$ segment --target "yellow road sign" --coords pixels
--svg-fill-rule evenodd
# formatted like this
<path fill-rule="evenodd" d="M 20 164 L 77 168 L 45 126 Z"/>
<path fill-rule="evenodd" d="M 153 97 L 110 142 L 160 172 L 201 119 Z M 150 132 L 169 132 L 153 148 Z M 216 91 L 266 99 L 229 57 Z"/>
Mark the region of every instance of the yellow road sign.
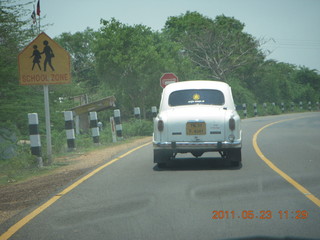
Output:
<path fill-rule="evenodd" d="M 19 71 L 20 76 L 19 81 L 20 85 L 38 85 L 61 84 L 71 83 L 71 77 L 70 56 L 68 52 L 60 46 L 45 33 L 41 33 L 20 53 L 18 57 Z"/>

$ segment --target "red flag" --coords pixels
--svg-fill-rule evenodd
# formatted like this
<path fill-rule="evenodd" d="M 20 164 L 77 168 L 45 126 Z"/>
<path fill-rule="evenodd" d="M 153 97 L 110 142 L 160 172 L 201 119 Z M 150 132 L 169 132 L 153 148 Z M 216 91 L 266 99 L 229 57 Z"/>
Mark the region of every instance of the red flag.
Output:
<path fill-rule="evenodd" d="M 38 0 L 37 5 L 37 15 L 40 16 L 40 0 Z"/>

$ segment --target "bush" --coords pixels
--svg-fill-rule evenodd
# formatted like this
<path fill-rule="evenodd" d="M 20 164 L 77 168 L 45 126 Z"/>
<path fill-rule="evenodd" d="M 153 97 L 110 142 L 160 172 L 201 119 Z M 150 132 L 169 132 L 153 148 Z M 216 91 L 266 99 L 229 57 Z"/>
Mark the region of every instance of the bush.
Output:
<path fill-rule="evenodd" d="M 17 146 L 16 156 L 13 157 L 9 159 L 1 161 L 0 164 L 0 173 L 3 177 L 1 178 L 5 177 L 5 182 L 14 182 L 19 178 L 21 178 L 24 172 L 29 171 L 37 166 L 37 159 L 33 156 L 30 153 L 30 146 L 27 144 L 21 146 Z"/>
<path fill-rule="evenodd" d="M 88 134 L 78 134 L 80 135 L 76 135 L 75 145 L 78 150 L 78 148 L 82 149 L 86 149 L 91 147 L 93 142 L 92 137 Z"/>
<path fill-rule="evenodd" d="M 53 153 L 57 154 L 65 151 L 66 149 L 67 142 L 66 135 L 65 131 L 61 131 L 53 130 L 51 136 L 52 134 L 52 149 Z"/>
<path fill-rule="evenodd" d="M 123 126 L 123 135 L 126 139 L 128 137 L 139 136 L 151 136 L 153 132 L 153 125 L 152 121 L 136 119 L 132 119 L 122 124 Z"/>
<path fill-rule="evenodd" d="M 17 146 L 16 147 L 17 139 L 17 135 L 19 135 L 19 133 L 16 127 L 12 123 L 8 122 L 3 122 L 5 123 L 0 123 L 0 160 L 8 159 L 13 157 L 16 156 Z"/>

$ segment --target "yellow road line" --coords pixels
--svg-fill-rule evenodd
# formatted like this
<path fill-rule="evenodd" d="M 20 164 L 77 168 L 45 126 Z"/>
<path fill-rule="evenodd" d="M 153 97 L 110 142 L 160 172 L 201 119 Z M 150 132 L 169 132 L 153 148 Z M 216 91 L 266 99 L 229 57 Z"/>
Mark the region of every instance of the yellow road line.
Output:
<path fill-rule="evenodd" d="M 292 119 L 288 119 L 275 122 L 268 124 L 261 128 L 254 134 L 252 143 L 255 150 L 258 155 L 268 166 L 282 177 L 292 185 L 315 204 L 319 207 L 320 207 L 320 200 L 316 197 L 308 190 L 280 169 L 274 164 L 266 157 L 264 156 L 257 143 L 257 138 L 261 131 L 272 125 L 286 121 L 295 120 L 299 118 L 294 118 Z"/>
<path fill-rule="evenodd" d="M 146 143 L 129 151 L 118 157 L 110 161 L 94 170 L 74 183 L 50 199 L 45 203 L 30 213 L 22 219 L 8 229 L 4 234 L 0 236 L 0 240 L 6 240 L 8 239 L 20 229 L 38 215 L 54 203 L 63 196 L 65 195 L 85 181 L 103 169 L 115 162 L 121 159 L 137 150 L 150 144 L 151 143 Z"/>

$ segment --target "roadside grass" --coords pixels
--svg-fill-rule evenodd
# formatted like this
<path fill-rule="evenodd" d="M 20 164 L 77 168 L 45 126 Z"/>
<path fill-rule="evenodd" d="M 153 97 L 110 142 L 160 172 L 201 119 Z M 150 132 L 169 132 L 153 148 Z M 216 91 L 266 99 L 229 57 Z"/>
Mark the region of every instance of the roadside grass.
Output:
<path fill-rule="evenodd" d="M 76 136 L 75 144 L 76 148 L 70 151 L 67 147 L 66 133 L 64 131 L 60 132 L 52 131 L 52 155 L 51 164 L 49 164 L 48 158 L 45 153 L 46 151 L 46 136 L 41 136 L 42 147 L 42 157 L 44 165 L 42 168 L 38 168 L 37 157 L 30 155 L 30 145 L 26 144 L 21 145 L 17 145 L 16 155 L 10 159 L 0 160 L 0 185 L 6 185 L 24 181 L 35 177 L 53 173 L 57 169 L 72 164 L 74 162 L 66 160 L 78 157 L 80 155 L 96 150 L 128 143 L 145 136 L 152 136 L 153 126 L 151 121 L 133 119 L 123 124 L 123 138 L 115 143 L 112 142 L 111 128 L 107 126 L 100 133 L 100 140 L 99 144 L 93 143 L 93 138 L 88 134 L 81 134 Z"/>

